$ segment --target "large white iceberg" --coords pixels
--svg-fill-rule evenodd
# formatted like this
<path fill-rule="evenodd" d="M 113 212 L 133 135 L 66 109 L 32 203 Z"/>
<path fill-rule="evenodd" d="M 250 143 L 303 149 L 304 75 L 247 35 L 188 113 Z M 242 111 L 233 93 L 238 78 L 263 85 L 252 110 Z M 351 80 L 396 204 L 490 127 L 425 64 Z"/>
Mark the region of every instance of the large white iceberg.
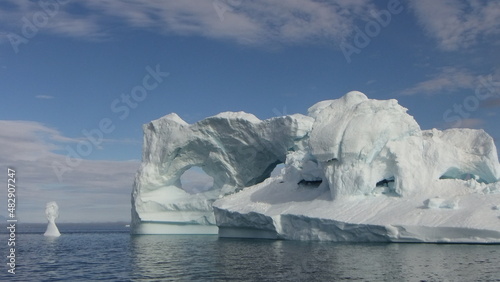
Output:
<path fill-rule="evenodd" d="M 354 90 L 339 99 L 319 102 L 310 108 L 308 116 L 296 115 L 275 118 L 263 121 L 245 113 L 226 113 L 189 125 L 175 115 L 170 115 L 146 125 L 143 165 L 137 175 L 133 195 L 133 233 L 195 233 L 189 229 L 209 233 L 218 232 L 220 237 L 238 237 L 311 240 L 356 241 L 431 242 L 465 242 L 500 243 L 500 164 L 493 139 L 483 131 L 470 129 L 428 130 L 422 131 L 417 123 L 396 100 L 371 100 L 361 93 Z M 214 180 L 214 187 L 209 191 L 193 195 L 185 192 L 179 182 L 180 175 L 193 164 L 202 167 Z M 270 171 L 280 162 L 286 164 L 278 177 L 269 178 Z"/>
<path fill-rule="evenodd" d="M 144 134 L 143 159 L 142 165 L 136 176 L 132 197 L 132 232 L 140 234 L 186 234 L 218 234 L 212 206 L 215 200 L 249 186 L 259 183 L 268 178 L 277 164 L 284 162 L 288 152 L 292 150 L 303 150 L 303 143 L 311 129 L 313 119 L 303 115 L 294 115 L 274 118 L 262 121 L 253 115 L 241 112 L 235 113 L 226 112 L 206 119 L 192 125 L 188 124 L 175 114 L 170 114 L 143 126 Z M 191 193 L 181 185 L 181 175 L 193 166 L 200 167 L 215 180 L 212 188 L 200 193 Z"/>

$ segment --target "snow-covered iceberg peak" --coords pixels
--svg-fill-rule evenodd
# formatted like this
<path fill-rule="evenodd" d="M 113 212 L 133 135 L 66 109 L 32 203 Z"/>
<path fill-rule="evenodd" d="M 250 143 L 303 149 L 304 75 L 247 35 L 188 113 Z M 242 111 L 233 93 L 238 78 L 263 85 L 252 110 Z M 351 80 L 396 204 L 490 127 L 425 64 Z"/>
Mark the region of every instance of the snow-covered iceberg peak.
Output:
<path fill-rule="evenodd" d="M 498 158 L 493 139 L 483 131 L 464 129 L 422 131 L 414 118 L 407 113 L 407 109 L 401 106 L 394 99 L 383 101 L 369 99 L 359 91 L 352 91 L 339 99 L 317 103 L 309 109 L 309 114 L 315 118 L 309 140 L 311 156 L 319 162 L 334 198 L 343 196 L 369 194 L 379 189 L 376 185 L 388 187 L 385 192 L 395 196 L 411 195 L 431 187 L 431 182 L 440 178 L 458 178 L 470 175 L 483 182 L 490 183 L 494 182 L 499 178 Z"/>
<path fill-rule="evenodd" d="M 309 142 L 312 155 L 321 163 L 333 196 L 371 193 L 379 181 L 395 182 L 391 188 L 395 194 L 401 195 L 405 189 L 413 189 L 408 185 L 415 182 L 403 183 L 407 176 L 405 170 L 411 170 L 417 160 L 421 163 L 422 159 L 407 159 L 407 151 L 422 150 L 421 129 L 412 116 L 406 113 L 407 109 L 399 105 L 396 100 L 369 100 L 362 92 L 352 91 L 341 98 L 328 103 L 322 102 L 313 106 L 308 110 L 316 117 Z M 420 180 L 421 176 L 411 180 Z"/>

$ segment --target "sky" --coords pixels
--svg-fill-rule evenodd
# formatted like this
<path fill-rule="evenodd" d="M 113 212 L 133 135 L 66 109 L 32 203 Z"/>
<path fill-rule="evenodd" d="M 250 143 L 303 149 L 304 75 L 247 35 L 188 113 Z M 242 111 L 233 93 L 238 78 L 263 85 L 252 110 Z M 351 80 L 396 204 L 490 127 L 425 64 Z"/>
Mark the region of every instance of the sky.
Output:
<path fill-rule="evenodd" d="M 308 108 L 319 101 L 338 98 L 352 90 L 359 90 L 372 99 L 397 99 L 424 129 L 461 127 L 483 129 L 493 137 L 498 147 L 500 135 L 500 2 L 483 0 L 383 0 L 379 1 L 361 0 L 186 0 L 182 1 L 44 0 L 35 1 L 3 0 L 0 4 L 0 160 L 6 184 L 8 167 L 16 170 L 16 217 L 21 222 L 45 222 L 45 204 L 50 201 L 58 202 L 60 215 L 57 222 L 130 221 L 131 193 L 135 174 L 140 165 L 142 149 L 142 125 L 173 112 L 189 123 L 226 111 L 246 111 L 262 119 L 294 113 L 306 114 Z M 7 184 L 0 198 L 6 203 Z M 193 182 L 203 176 L 193 172 Z M 0 215 L 7 216 L 7 210 L 1 210 Z"/>

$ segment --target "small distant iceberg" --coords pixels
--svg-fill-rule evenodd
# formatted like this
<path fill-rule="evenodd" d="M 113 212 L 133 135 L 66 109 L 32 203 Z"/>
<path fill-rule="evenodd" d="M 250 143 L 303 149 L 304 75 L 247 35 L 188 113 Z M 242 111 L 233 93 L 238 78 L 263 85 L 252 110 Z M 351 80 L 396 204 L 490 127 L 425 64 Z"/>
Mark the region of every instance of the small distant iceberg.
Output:
<path fill-rule="evenodd" d="M 58 207 L 57 202 L 53 201 L 47 203 L 45 212 L 48 222 L 47 228 L 45 234 L 44 232 L 44 236 L 53 237 L 58 237 L 61 235 L 55 223 L 55 220 L 58 216 Z"/>

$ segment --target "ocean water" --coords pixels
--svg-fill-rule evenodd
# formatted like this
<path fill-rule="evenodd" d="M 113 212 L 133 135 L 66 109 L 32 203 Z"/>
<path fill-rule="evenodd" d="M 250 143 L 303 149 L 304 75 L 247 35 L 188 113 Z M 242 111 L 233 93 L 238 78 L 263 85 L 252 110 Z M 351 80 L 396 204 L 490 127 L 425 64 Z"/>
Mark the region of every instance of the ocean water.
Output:
<path fill-rule="evenodd" d="M 25 225 L 19 224 L 16 236 L 16 275 L 9 274 L 6 262 L 0 274 L 0 281 L 201 281 L 429 281 L 500 281 L 500 245 L 428 244 L 401 244 L 369 243 L 357 244 L 237 239 L 223 239 L 210 235 L 130 235 L 124 224 L 58 224 L 62 236 L 58 238 L 47 238 L 43 236 L 45 224 Z M 1 238 L 5 243 L 2 252 L 5 262 L 7 251 L 7 234 L 2 230 Z"/>

